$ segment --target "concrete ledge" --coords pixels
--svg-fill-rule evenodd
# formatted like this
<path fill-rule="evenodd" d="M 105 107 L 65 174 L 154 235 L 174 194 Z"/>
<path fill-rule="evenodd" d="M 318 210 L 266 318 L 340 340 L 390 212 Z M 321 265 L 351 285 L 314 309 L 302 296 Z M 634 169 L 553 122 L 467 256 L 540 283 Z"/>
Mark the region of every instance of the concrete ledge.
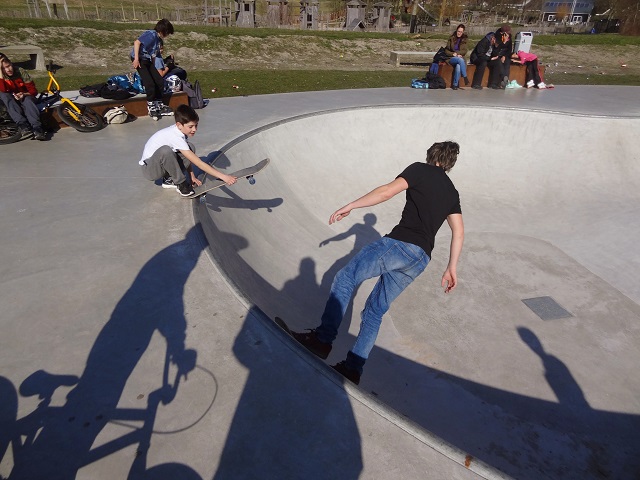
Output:
<path fill-rule="evenodd" d="M 19 55 L 29 55 L 31 59 L 32 64 L 36 70 L 46 70 L 46 66 L 43 49 L 34 45 L 13 45 L 11 46 L 4 46 L 0 47 L 0 51 L 6 55 L 13 61 L 12 55 L 18 54 Z"/>
<path fill-rule="evenodd" d="M 402 64 L 426 64 L 431 63 L 436 52 L 408 51 L 390 51 L 390 63 L 395 64 L 396 67 L 398 67 Z"/>
<path fill-rule="evenodd" d="M 526 82 L 526 66 L 512 63 L 510 67 L 510 73 L 509 77 L 510 81 L 515 80 L 522 86 L 524 86 Z M 450 87 L 452 83 L 454 69 L 450 64 L 442 62 L 439 65 L 438 74 L 444 78 L 447 87 Z M 473 64 L 467 64 L 467 76 L 470 82 L 472 81 L 476 66 Z M 488 85 L 489 72 L 489 68 L 486 68 L 483 77 L 481 85 L 485 87 Z M 541 66 L 541 77 L 544 73 L 544 66 Z M 460 86 L 464 87 L 464 83 L 461 79 Z"/>
<path fill-rule="evenodd" d="M 141 117 L 149 115 L 148 114 L 145 94 L 139 94 L 126 100 L 110 100 L 102 98 L 89 98 L 80 96 L 77 92 L 63 92 L 63 96 L 69 98 L 74 102 L 87 105 L 94 109 L 98 114 L 103 115 L 109 109 L 115 106 L 124 105 L 130 115 Z M 54 129 L 68 127 L 59 118 L 54 107 L 47 112 L 43 113 L 41 117 L 43 123 L 46 127 Z M 171 94 L 167 94 L 163 96 L 164 103 L 175 110 L 180 104 L 188 104 L 188 96 L 186 92 L 178 92 Z"/>

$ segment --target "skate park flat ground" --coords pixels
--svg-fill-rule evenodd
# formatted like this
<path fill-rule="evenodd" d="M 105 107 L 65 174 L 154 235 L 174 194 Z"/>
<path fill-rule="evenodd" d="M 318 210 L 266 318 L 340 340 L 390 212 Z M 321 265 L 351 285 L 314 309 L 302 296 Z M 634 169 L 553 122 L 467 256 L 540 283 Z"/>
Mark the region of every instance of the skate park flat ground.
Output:
<path fill-rule="evenodd" d="M 64 128 L 48 142 L 26 141 L 0 147 L 4 175 L 0 181 L 2 307 L 0 359 L 0 478 L 69 479 L 435 478 L 637 478 L 640 416 L 639 343 L 640 294 L 639 265 L 640 88 L 568 86 L 546 91 L 423 91 L 406 88 L 320 92 L 214 99 L 200 112 L 200 128 L 193 140 L 199 155 L 229 173 L 269 157 L 272 164 L 250 185 L 245 181 L 190 202 L 143 179 L 136 164 L 147 137 L 172 121 L 143 118 L 86 135 Z M 400 216 L 402 198 L 355 213 L 333 227 L 326 224 L 331 211 L 394 177 L 411 162 L 422 161 L 433 141 L 458 140 L 462 150 L 451 176 L 461 195 L 467 237 L 459 268 L 460 286 L 452 295 L 444 296 L 439 281 L 448 257 L 448 228 L 442 227 L 427 271 L 395 302 L 386 317 L 359 387 L 346 382 L 276 329 L 268 317 L 283 316 L 295 330 L 316 327 L 332 275 L 361 245 L 387 233 Z M 357 332 L 360 310 L 372 285 L 367 282 L 359 289 L 327 364 L 342 360 Z"/>

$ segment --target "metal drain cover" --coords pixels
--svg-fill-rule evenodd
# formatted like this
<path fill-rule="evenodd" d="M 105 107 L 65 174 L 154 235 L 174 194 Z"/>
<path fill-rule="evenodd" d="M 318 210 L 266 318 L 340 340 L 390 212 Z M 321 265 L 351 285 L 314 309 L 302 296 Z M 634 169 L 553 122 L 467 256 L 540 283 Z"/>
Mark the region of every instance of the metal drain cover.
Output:
<path fill-rule="evenodd" d="M 521 301 L 543 320 L 552 320 L 573 317 L 573 315 L 561 306 L 551 297 L 547 296 L 539 297 L 524 299 Z"/>

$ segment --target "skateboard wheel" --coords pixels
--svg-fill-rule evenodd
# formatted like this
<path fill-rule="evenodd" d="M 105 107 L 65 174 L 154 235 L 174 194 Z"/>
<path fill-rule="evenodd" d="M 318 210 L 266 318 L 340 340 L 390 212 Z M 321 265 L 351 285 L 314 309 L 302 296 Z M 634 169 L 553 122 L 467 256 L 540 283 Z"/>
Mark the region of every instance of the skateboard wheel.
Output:
<path fill-rule="evenodd" d="M 248 179 L 250 185 L 254 185 L 256 182 L 255 178 L 253 176 L 249 176 Z"/>

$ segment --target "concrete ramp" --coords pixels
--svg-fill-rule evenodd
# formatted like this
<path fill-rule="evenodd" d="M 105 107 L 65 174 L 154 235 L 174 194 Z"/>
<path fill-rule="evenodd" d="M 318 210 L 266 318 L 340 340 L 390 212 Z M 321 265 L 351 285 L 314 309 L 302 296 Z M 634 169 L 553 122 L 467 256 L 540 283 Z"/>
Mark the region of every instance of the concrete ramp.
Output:
<path fill-rule="evenodd" d="M 389 232 L 400 216 L 403 197 L 366 210 L 357 210 L 336 226 L 328 226 L 328 217 L 338 207 L 397 176 L 409 163 L 424 160 L 428 147 L 435 141 L 456 140 L 462 149 L 451 176 L 460 193 L 466 228 L 465 247 L 459 269 L 460 287 L 452 296 L 443 295 L 439 280 L 448 259 L 448 227 L 442 227 L 428 270 L 394 303 L 384 322 L 359 386 L 404 419 L 497 470 L 520 479 L 559 478 L 635 478 L 639 471 L 640 383 L 636 370 L 640 359 L 640 276 L 639 229 L 640 180 L 640 119 L 606 117 L 488 107 L 408 105 L 345 109 L 305 115 L 270 124 L 237 138 L 223 147 L 215 165 L 233 172 L 269 156 L 271 163 L 252 186 L 245 182 L 209 193 L 195 209 L 219 266 L 247 304 L 257 306 L 267 317 L 282 316 L 295 330 L 317 326 L 333 275 L 365 244 Z M 369 281 L 360 288 L 327 364 L 343 359 L 358 332 L 360 310 L 373 284 Z M 557 306 L 568 314 L 563 317 L 544 315 Z"/>

